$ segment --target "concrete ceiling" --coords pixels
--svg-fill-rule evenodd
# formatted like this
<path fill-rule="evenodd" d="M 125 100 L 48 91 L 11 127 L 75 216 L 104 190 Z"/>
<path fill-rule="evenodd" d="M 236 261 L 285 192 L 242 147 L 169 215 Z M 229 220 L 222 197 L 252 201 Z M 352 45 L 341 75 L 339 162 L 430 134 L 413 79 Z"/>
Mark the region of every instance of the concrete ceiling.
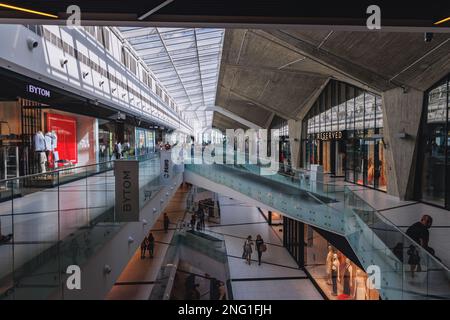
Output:
<path fill-rule="evenodd" d="M 249 129 L 248 128 L 247 126 L 224 115 L 218 112 L 214 112 L 212 124 L 212 127 L 223 131 L 227 129 L 237 129 L 241 128 L 245 130 Z"/>
<path fill-rule="evenodd" d="M 228 29 L 225 34 L 216 98 L 216 105 L 262 127 L 268 127 L 274 114 L 286 119 L 302 119 L 331 77 L 378 93 L 400 86 L 411 87 L 424 91 L 450 71 L 450 34 L 434 34 L 432 42 L 424 42 L 423 33 L 389 32 L 359 32 L 318 30 L 314 31 L 285 30 Z"/>

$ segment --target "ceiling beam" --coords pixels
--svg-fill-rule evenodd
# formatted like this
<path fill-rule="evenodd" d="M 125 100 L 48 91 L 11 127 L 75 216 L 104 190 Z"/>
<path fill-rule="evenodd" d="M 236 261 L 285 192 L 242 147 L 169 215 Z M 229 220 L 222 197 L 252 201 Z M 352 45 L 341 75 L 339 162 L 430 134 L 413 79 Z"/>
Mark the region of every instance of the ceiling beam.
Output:
<path fill-rule="evenodd" d="M 225 61 L 224 66 L 233 69 L 241 70 L 258 71 L 264 71 L 277 73 L 281 74 L 300 75 L 317 78 L 326 78 L 329 76 L 328 75 L 317 73 L 298 70 L 289 70 L 270 67 L 268 67 L 261 65 L 252 65 L 234 64 L 226 63 Z"/>
<path fill-rule="evenodd" d="M 319 48 L 297 37 L 293 36 L 287 32 L 282 30 L 251 30 L 252 33 L 272 42 L 276 43 L 292 50 L 307 57 L 308 58 L 360 84 L 359 86 L 365 89 L 380 93 L 394 87 L 403 85 L 404 84 L 391 82 L 386 78 L 374 72 L 356 64 L 350 61 L 346 60 L 327 51 Z"/>
<path fill-rule="evenodd" d="M 241 99 L 246 100 L 262 108 L 275 113 L 281 117 L 287 119 L 292 119 L 297 117 L 290 115 L 271 106 L 269 106 L 248 96 L 243 93 L 238 91 L 235 89 L 229 89 L 224 87 L 225 90 L 229 90 L 230 94 L 232 94 L 236 96 Z M 295 119 L 298 120 L 300 119 Z"/>
<path fill-rule="evenodd" d="M 240 123 L 249 128 L 257 129 L 261 129 L 261 126 L 258 125 L 239 116 L 219 106 L 213 106 L 215 107 L 210 107 L 205 110 L 217 112 L 228 117 L 229 118 L 234 120 L 235 121 Z"/>

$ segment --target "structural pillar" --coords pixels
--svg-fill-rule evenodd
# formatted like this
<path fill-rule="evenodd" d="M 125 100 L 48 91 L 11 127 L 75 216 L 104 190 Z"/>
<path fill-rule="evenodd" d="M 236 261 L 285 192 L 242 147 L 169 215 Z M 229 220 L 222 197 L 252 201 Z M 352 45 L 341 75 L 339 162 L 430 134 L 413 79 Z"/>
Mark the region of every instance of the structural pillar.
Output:
<path fill-rule="evenodd" d="M 406 91 L 402 88 L 396 88 L 382 93 L 383 102 L 384 140 L 386 150 L 385 159 L 386 163 L 387 187 L 387 193 L 396 196 L 403 200 L 413 199 L 414 195 L 414 184 L 418 182 L 418 177 L 416 177 L 416 167 L 417 159 L 419 130 L 423 107 L 423 102 L 424 92 L 411 88 Z"/>
<path fill-rule="evenodd" d="M 294 120 L 290 119 L 292 120 L 288 120 L 288 131 L 290 144 L 291 160 L 292 167 L 296 169 L 300 168 L 301 160 L 301 143 L 302 125 L 302 121 L 298 120 Z"/>

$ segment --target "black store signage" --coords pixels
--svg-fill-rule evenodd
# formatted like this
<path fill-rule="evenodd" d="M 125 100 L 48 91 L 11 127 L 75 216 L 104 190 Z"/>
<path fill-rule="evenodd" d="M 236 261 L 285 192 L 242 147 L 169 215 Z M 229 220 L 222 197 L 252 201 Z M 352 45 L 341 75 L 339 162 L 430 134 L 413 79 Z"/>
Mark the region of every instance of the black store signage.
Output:
<path fill-rule="evenodd" d="M 323 141 L 330 140 L 339 140 L 343 138 L 343 132 L 341 131 L 329 131 L 331 132 L 326 132 L 316 133 L 311 135 L 312 139 L 323 140 Z"/>

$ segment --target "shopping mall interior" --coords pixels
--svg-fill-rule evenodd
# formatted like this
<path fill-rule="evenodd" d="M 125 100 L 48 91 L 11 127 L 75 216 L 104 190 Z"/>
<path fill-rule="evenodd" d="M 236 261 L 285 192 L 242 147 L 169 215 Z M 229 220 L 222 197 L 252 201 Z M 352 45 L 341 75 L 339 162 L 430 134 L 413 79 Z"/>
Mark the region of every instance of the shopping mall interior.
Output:
<path fill-rule="evenodd" d="M 256 9 L 242 1 L 239 14 L 221 1 L 216 6 L 193 0 L 191 8 L 177 1 L 155 1 L 154 9 L 115 1 L 106 9 L 96 1 L 80 1 L 81 17 L 66 9 L 70 1 L 0 3 L 0 296 L 2 300 L 450 300 L 450 23 L 448 2 L 432 9 L 419 7 L 406 12 L 382 6 L 382 28 L 370 28 L 364 1 L 350 8 L 307 6 L 309 14 L 297 19 L 271 1 Z"/>

